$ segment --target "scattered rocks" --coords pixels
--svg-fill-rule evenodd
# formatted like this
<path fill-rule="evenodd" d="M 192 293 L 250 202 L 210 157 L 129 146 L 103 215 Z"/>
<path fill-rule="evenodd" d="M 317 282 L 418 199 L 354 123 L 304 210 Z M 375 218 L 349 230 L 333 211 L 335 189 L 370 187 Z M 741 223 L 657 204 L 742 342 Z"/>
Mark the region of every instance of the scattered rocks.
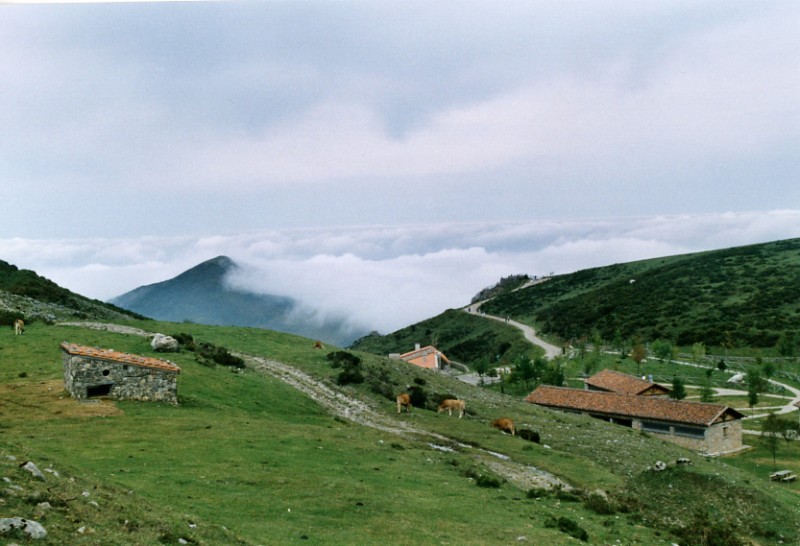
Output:
<path fill-rule="evenodd" d="M 44 475 L 32 461 L 28 461 L 20 465 L 19 467 L 30 472 L 34 477 L 34 478 L 38 479 L 42 481 L 47 481 Z"/>
<path fill-rule="evenodd" d="M 653 465 L 652 470 L 656 472 L 660 472 L 666 470 L 667 466 L 668 465 L 664 462 L 659 460 Z"/>
<path fill-rule="evenodd" d="M 15 530 L 21 530 L 32 539 L 43 539 L 47 536 L 47 532 L 42 525 L 35 521 L 17 517 L 11 518 L 0 518 L 0 534 L 4 534 L 9 533 Z"/>

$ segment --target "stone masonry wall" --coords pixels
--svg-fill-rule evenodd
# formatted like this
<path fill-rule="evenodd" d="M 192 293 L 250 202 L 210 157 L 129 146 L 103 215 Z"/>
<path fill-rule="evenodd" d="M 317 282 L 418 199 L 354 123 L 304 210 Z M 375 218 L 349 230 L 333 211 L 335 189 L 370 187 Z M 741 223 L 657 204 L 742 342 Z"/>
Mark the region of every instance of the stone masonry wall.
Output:
<path fill-rule="evenodd" d="M 78 355 L 72 355 L 65 352 L 63 356 L 65 387 L 72 396 L 78 399 L 84 399 L 100 394 L 117 399 L 163 402 L 177 404 L 177 374 L 173 372 L 112 361 L 101 360 Z"/>

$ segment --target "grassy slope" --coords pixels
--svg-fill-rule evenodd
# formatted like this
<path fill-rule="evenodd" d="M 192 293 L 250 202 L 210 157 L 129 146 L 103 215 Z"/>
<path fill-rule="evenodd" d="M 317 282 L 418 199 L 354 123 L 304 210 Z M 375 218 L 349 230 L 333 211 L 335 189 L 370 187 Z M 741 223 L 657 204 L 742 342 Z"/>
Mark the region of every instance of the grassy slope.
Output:
<path fill-rule="evenodd" d="M 498 489 L 478 487 L 466 476 L 489 472 L 469 451 L 449 453 L 434 450 L 424 441 L 409 440 L 333 418 L 305 396 L 273 378 L 247 371 L 243 374 L 200 366 L 189 352 L 173 356 L 181 367 L 179 407 L 139 403 L 79 404 L 63 396 L 58 343 L 63 340 L 152 356 L 147 339 L 79 328 L 35 324 L 23 337 L 0 337 L 0 473 L 23 487 L 22 493 L 0 492 L 1 513 L 39 519 L 52 533 L 42 544 L 176 544 L 181 537 L 199 544 L 350 543 L 377 544 L 447 543 L 504 544 L 525 536 L 534 543 L 571 544 L 575 540 L 545 524 L 552 518 L 564 515 L 588 531 L 591 544 L 671 544 L 668 519 L 687 522 L 710 495 L 706 484 L 714 480 L 714 498 L 726 496 L 731 505 L 719 513 L 746 533 L 758 533 L 763 544 L 774 543 L 764 537 L 798 537 L 797 492 L 737 472 L 719 461 L 696 458 L 693 469 L 671 474 L 676 494 L 648 507 L 646 488 L 626 487 L 654 479 L 642 471 L 657 459 L 671 461 L 687 452 L 631 431 L 575 416 L 556 414 L 392 361 L 363 354 L 369 373 L 388 373 L 387 381 L 399 388 L 417 378 L 425 379 L 428 393 L 452 393 L 469 400 L 470 415 L 461 421 L 421 409 L 398 418 L 553 472 L 582 490 L 607 489 L 629 513 L 598 515 L 579 502 L 562 502 L 550 495 L 534 499 L 507 483 Z M 314 351 L 307 339 L 258 330 L 144 322 L 135 324 L 151 331 L 189 332 L 197 338 L 292 364 L 320 377 L 334 376 L 321 351 Z M 487 426 L 489 420 L 502 414 L 541 432 L 543 446 L 503 435 Z M 9 453 L 58 470 L 63 478 L 48 477 L 46 490 L 5 458 Z M 372 394 L 367 385 L 346 392 L 364 398 L 381 411 L 394 412 L 392 402 Z M 47 498 L 54 507 L 42 517 L 36 517 L 36 504 Z M 747 505 L 755 514 L 744 512 L 737 501 L 747 480 Z M 100 507 L 94 508 L 84 496 L 66 503 L 80 491 L 89 491 Z M 85 524 L 94 532 L 79 534 L 75 531 Z"/>
<path fill-rule="evenodd" d="M 800 325 L 800 238 L 770 243 L 600 267 L 561 276 L 511 294 L 505 294 L 486 304 L 484 308 L 487 313 L 510 316 L 539 326 L 544 333 L 567 339 L 599 332 L 604 339 L 611 340 L 618 329 L 626 339 L 638 334 L 646 340 L 665 339 L 684 346 L 697 342 L 719 347 L 729 337 L 736 346 L 773 347 L 783 333 L 799 331 Z"/>

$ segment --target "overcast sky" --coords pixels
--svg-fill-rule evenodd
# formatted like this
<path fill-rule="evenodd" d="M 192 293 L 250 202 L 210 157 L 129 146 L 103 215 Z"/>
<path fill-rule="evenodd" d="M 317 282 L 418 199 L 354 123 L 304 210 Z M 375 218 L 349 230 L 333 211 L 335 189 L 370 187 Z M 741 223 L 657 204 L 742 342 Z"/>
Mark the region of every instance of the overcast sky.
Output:
<path fill-rule="evenodd" d="M 252 266 L 239 282 L 260 290 L 299 297 L 331 310 L 350 312 L 356 321 L 387 331 L 465 303 L 478 290 L 511 273 L 547 274 L 649 257 L 800 236 L 800 2 L 725 2 L 389 1 L 139 3 L 0 5 L 0 259 L 34 270 L 75 291 L 102 300 L 166 278 L 222 253 Z"/>

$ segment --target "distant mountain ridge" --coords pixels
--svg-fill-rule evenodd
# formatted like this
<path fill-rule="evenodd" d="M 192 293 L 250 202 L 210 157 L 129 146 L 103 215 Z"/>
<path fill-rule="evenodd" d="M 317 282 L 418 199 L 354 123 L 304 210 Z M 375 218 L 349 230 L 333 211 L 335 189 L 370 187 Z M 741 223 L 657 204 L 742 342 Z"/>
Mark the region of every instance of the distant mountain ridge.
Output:
<path fill-rule="evenodd" d="M 231 287 L 225 280 L 242 267 L 227 256 L 219 256 L 202 263 L 168 280 L 140 287 L 109 300 L 111 304 L 160 320 L 175 322 L 189 321 L 202 324 L 255 327 L 295 334 L 341 346 L 346 346 L 366 332 L 353 330 L 343 318 L 320 320 L 315 314 L 315 310 L 309 310 L 296 300 L 287 296 L 260 294 Z"/>

